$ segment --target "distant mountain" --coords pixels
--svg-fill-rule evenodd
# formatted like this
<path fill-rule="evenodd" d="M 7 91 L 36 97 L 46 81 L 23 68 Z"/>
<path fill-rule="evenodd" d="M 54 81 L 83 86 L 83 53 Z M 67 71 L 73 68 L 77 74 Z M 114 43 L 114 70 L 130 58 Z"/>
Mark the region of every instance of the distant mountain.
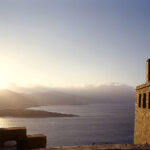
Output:
<path fill-rule="evenodd" d="M 125 85 L 120 85 L 113 84 L 109 85 L 105 85 L 101 86 L 94 87 L 96 86 L 90 86 L 83 88 L 69 88 L 64 89 L 62 88 L 58 89 L 46 88 L 46 89 L 41 87 L 40 88 L 28 89 L 23 90 L 25 91 L 29 91 L 25 93 L 22 91 L 16 92 L 9 90 L 0 90 L 0 108 L 6 108 L 10 109 L 15 108 L 24 108 L 36 106 L 47 105 L 79 105 L 92 103 L 107 102 L 118 102 L 130 104 L 134 105 L 135 94 L 134 90 L 132 87 Z"/>
<path fill-rule="evenodd" d="M 85 98 L 80 96 L 72 95 L 74 94 L 69 94 L 57 91 L 50 91 L 48 92 L 38 92 L 30 94 L 31 96 L 35 98 L 37 103 L 40 105 L 61 105 L 65 104 L 72 105 L 79 105 L 84 104 L 84 102 Z"/>
<path fill-rule="evenodd" d="M 59 92 L 39 92 L 30 94 L 18 93 L 13 91 L 7 90 L 0 90 L 0 108 L 2 109 L 7 108 L 15 109 L 26 108 L 35 106 L 48 105 L 69 104 L 68 105 L 84 104 L 82 102 L 82 100 L 85 98 L 80 98 L 82 97 L 72 95 Z"/>
<path fill-rule="evenodd" d="M 11 109 L 15 108 L 13 109 L 18 108 L 16 109 L 20 108 L 24 108 L 28 107 L 35 106 L 37 105 L 35 100 L 33 99 L 32 98 L 32 97 L 22 93 L 19 93 L 8 90 L 0 90 L 0 108 L 13 108 Z"/>
<path fill-rule="evenodd" d="M 117 102 L 132 102 L 133 104 L 135 97 L 135 91 L 133 87 L 126 85 L 116 83 L 112 83 L 107 85 L 94 86 L 92 85 L 86 86 L 83 88 L 77 88 L 59 89 L 59 91 L 60 91 L 72 94 L 78 96 L 87 97 L 88 102 L 90 100 L 96 102 L 103 102 L 101 101 L 108 102 L 112 101 Z"/>

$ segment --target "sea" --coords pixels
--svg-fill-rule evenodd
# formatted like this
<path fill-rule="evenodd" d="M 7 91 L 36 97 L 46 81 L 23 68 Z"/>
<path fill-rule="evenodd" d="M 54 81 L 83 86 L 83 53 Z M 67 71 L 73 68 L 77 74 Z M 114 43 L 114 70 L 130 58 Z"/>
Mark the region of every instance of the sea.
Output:
<path fill-rule="evenodd" d="M 78 145 L 101 144 L 122 144 L 133 143 L 134 119 L 134 103 L 114 102 L 101 102 L 99 103 L 83 105 L 55 105 L 47 106 L 33 107 L 29 109 L 44 110 L 51 112 L 56 112 L 68 114 L 74 114 L 79 116 L 77 117 L 60 117 L 38 118 L 18 118 L 4 117 L 0 118 L 0 128 L 5 127 L 27 127 L 27 134 L 37 134 L 41 133 L 47 135 L 47 147 L 67 146 Z"/>

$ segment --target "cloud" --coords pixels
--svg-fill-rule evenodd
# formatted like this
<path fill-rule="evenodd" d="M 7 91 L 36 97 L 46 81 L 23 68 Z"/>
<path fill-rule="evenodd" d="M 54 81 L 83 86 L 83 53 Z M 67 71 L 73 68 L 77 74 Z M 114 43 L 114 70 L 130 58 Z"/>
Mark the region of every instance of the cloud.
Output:
<path fill-rule="evenodd" d="M 14 91 L 26 93 L 40 93 L 59 92 L 63 93 L 77 96 L 84 97 L 88 99 L 100 101 L 121 101 L 134 101 L 135 93 L 135 92 L 134 88 L 128 85 L 127 85 L 114 82 L 112 83 L 101 84 L 94 85 L 96 84 L 90 84 L 78 87 L 68 87 L 64 88 L 60 87 L 55 88 L 53 87 L 39 86 L 41 85 L 29 87 L 19 87 L 15 85 L 13 88 Z"/>
<path fill-rule="evenodd" d="M 133 87 L 124 84 L 116 83 L 107 83 L 109 84 L 97 85 L 88 85 L 83 88 L 76 88 L 60 89 L 60 90 L 64 92 L 71 93 L 73 94 L 82 96 L 99 100 L 108 101 L 110 100 L 115 101 L 134 101 L 135 93 L 135 91 Z"/>

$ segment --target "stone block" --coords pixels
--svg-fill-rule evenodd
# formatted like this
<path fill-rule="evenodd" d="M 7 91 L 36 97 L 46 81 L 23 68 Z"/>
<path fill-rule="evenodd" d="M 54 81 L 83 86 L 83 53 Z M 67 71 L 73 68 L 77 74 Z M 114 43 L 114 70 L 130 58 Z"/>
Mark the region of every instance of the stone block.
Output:
<path fill-rule="evenodd" d="M 27 147 L 28 149 L 39 148 L 46 148 L 46 136 L 42 134 L 36 134 L 32 135 L 27 135 Z"/>
<path fill-rule="evenodd" d="M 0 142 L 6 141 L 9 140 L 17 140 L 15 141 L 19 140 L 22 140 L 26 138 L 26 128 L 24 127 L 13 127 L 9 128 L 0 128 Z"/>

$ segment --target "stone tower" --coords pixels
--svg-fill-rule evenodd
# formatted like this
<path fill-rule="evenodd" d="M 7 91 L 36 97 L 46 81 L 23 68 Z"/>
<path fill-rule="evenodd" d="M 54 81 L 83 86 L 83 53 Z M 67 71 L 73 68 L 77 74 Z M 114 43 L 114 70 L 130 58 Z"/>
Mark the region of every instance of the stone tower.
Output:
<path fill-rule="evenodd" d="M 149 58 L 146 62 L 146 83 L 138 86 L 136 88 L 136 93 L 135 110 L 135 117 L 134 134 L 134 144 L 150 144 L 150 60 Z"/>

